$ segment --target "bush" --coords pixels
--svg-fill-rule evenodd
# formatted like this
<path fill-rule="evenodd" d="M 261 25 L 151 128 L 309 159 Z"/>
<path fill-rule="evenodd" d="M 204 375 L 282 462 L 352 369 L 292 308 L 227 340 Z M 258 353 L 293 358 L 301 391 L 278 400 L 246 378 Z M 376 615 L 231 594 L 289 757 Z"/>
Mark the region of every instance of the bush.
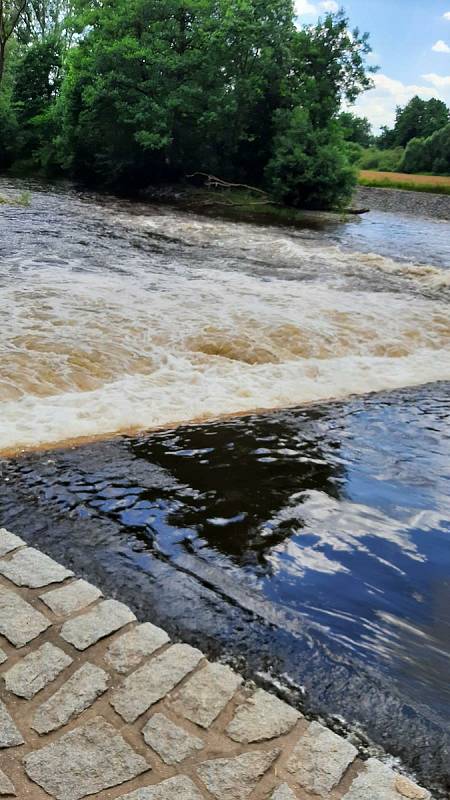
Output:
<path fill-rule="evenodd" d="M 420 138 L 413 139 L 407 146 L 401 166 L 401 171 L 408 173 L 428 173 L 444 175 L 450 174 L 450 123 L 443 128 L 427 138 L 420 139 Z"/>
<path fill-rule="evenodd" d="M 290 111 L 281 111 L 277 113 L 277 134 L 275 138 L 273 155 L 266 169 L 266 177 L 269 190 L 277 201 L 296 207 L 307 207 L 319 209 L 328 209 L 343 206 L 351 197 L 356 181 L 356 175 L 346 156 L 341 128 L 335 120 L 331 120 L 326 127 L 314 128 L 309 112 L 300 106 Z"/>
<path fill-rule="evenodd" d="M 395 172 L 399 170 L 404 154 L 403 148 L 399 147 L 388 150 L 382 150 L 375 148 L 371 148 L 364 150 L 359 160 L 358 165 L 360 169 L 369 170 L 375 170 L 383 172 Z"/>
<path fill-rule="evenodd" d="M 364 153 L 364 148 L 360 145 L 354 142 L 345 142 L 345 150 L 347 158 L 350 164 L 355 165 L 359 167 L 360 161 Z"/>

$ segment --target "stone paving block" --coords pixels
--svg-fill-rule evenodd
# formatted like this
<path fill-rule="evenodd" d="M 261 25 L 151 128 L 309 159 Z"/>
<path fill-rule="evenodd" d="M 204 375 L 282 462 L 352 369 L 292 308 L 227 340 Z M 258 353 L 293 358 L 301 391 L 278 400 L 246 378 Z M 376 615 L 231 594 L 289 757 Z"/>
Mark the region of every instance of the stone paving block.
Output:
<path fill-rule="evenodd" d="M 82 651 L 131 622 L 137 619 L 127 606 L 113 599 L 109 599 L 102 602 L 91 611 L 68 621 L 63 625 L 60 634 L 63 639 L 78 649 Z"/>
<path fill-rule="evenodd" d="M 258 751 L 250 752 L 228 759 L 223 758 L 211 760 L 202 763 L 197 769 L 198 774 L 210 793 L 218 800 L 246 800 L 256 787 L 259 781 L 272 765 L 280 753 L 279 748 L 269 751 Z"/>
<path fill-rule="evenodd" d="M 133 722 L 153 705 L 164 697 L 184 678 L 194 669 L 204 656 L 200 651 L 184 644 L 176 644 L 125 678 L 123 685 L 115 691 L 110 701 L 115 710 L 119 713 L 126 722 Z"/>
<path fill-rule="evenodd" d="M 349 790 L 344 796 L 343 800 L 390 800 L 431 800 L 431 795 L 427 790 L 415 784 L 404 776 L 399 775 L 376 759 L 372 758 L 365 763 L 363 771 L 356 777 Z"/>
<path fill-rule="evenodd" d="M 15 788 L 13 784 L 5 774 L 0 770 L 0 796 L 16 796 Z"/>
<path fill-rule="evenodd" d="M 24 586 L 30 588 L 40 588 L 55 583 L 59 583 L 63 581 L 67 578 L 73 576 L 73 572 L 69 571 L 46 555 L 33 548 L 27 547 L 16 552 L 9 561 L 0 561 L 0 573 L 18 586 Z"/>
<path fill-rule="evenodd" d="M 102 669 L 89 663 L 85 663 L 78 669 L 56 693 L 39 707 L 35 713 L 31 727 L 41 734 L 56 730 L 78 716 L 93 704 L 95 700 L 107 691 L 109 682 L 109 675 Z"/>
<path fill-rule="evenodd" d="M 51 622 L 17 594 L 13 592 L 5 590 L 0 587 L 0 634 L 4 635 L 10 643 L 14 645 L 18 648 L 22 647 L 34 639 L 51 626 Z"/>
<path fill-rule="evenodd" d="M 295 780 L 302 788 L 326 798 L 329 792 L 338 784 L 347 769 L 357 756 L 358 752 L 354 746 L 341 737 L 314 721 L 309 726 L 306 732 L 297 743 L 287 764 L 288 771 L 293 774 Z"/>
<path fill-rule="evenodd" d="M 198 738 L 190 735 L 162 714 L 154 714 L 150 719 L 142 731 L 145 742 L 157 753 L 166 764 L 171 765 L 178 764 L 196 752 L 201 751 L 204 747 L 204 742 Z"/>
<path fill-rule="evenodd" d="M 294 793 L 287 784 L 283 784 L 276 788 L 271 797 L 271 800 L 296 800 L 296 797 Z"/>
<path fill-rule="evenodd" d="M 91 604 L 102 596 L 101 591 L 96 587 L 85 581 L 80 579 L 66 586 L 45 593 L 40 595 L 40 599 L 58 616 L 66 616 L 82 610 Z"/>
<path fill-rule="evenodd" d="M 178 776 L 164 781 L 161 783 L 153 786 L 142 788 L 119 798 L 116 800 L 204 800 L 193 782 L 188 777 Z"/>
<path fill-rule="evenodd" d="M 116 730 L 101 717 L 97 717 L 86 724 L 61 737 L 58 741 L 28 755 L 24 759 L 25 770 L 29 778 L 57 800 L 77 800 L 105 789 L 117 786 L 142 774 L 150 769 L 144 758 L 137 754 Z"/>
<path fill-rule="evenodd" d="M 2 557 L 13 551 L 19 547 L 26 545 L 26 544 L 21 538 L 10 532 L 4 528 L 0 528 L 0 557 Z"/>
<path fill-rule="evenodd" d="M 227 728 L 228 735 L 235 741 L 243 743 L 257 742 L 277 737 L 290 732 L 302 715 L 284 702 L 263 690 L 257 690 L 247 702 L 239 707 L 233 719 Z"/>
<path fill-rule="evenodd" d="M 207 729 L 217 717 L 231 699 L 244 680 L 229 667 L 219 664 L 209 664 L 190 679 L 178 694 L 173 703 L 173 708 L 177 713 L 202 727 Z"/>
<path fill-rule="evenodd" d="M 132 630 L 119 638 L 109 646 L 105 657 L 108 663 L 119 673 L 124 674 L 141 663 L 145 657 L 152 655 L 158 649 L 170 641 L 168 634 L 163 630 L 149 623 L 145 623 L 137 626 Z"/>
<path fill-rule="evenodd" d="M 3 674 L 6 689 L 20 697 L 30 699 L 50 683 L 67 667 L 73 663 L 72 658 L 59 648 L 49 643 L 45 643 L 39 648 L 23 658 Z"/>
<path fill-rule="evenodd" d="M 0 648 L 0 665 L 6 662 L 7 660 L 7 656 L 5 652 Z"/>
<path fill-rule="evenodd" d="M 23 744 L 24 740 L 21 734 L 17 728 L 5 705 L 0 700 L 0 748 L 7 748 L 17 746 Z"/>

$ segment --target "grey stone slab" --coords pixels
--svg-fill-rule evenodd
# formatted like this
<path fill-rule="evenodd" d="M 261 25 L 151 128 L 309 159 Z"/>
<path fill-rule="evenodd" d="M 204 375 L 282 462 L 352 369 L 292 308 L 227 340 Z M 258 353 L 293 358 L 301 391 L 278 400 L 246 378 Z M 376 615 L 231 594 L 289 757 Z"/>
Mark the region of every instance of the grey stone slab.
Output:
<path fill-rule="evenodd" d="M 0 588 L 0 634 L 4 635 L 12 644 L 19 648 L 25 645 L 51 626 L 51 622 L 16 593 Z"/>
<path fill-rule="evenodd" d="M 24 759 L 25 770 L 29 778 L 57 800 L 78 800 L 92 794 L 117 786 L 142 774 L 150 769 L 144 758 L 137 754 L 116 730 L 101 717 L 97 717 L 86 724 L 63 736 L 56 742 L 29 754 Z"/>
<path fill-rule="evenodd" d="M 31 727 L 41 734 L 55 730 L 65 725 L 71 720 L 77 717 L 94 703 L 96 699 L 107 691 L 109 682 L 109 675 L 102 669 L 89 663 L 85 663 L 77 670 L 55 694 L 41 705 L 35 713 Z"/>
<path fill-rule="evenodd" d="M 173 707 L 176 712 L 200 726 L 207 729 L 226 706 L 242 683 L 242 678 L 227 666 L 216 664 L 209 664 L 191 678 L 180 691 L 174 700 Z"/>
<path fill-rule="evenodd" d="M 5 652 L 0 648 L 0 665 L 6 662 L 7 660 L 7 656 Z"/>
<path fill-rule="evenodd" d="M 176 644 L 125 678 L 123 684 L 114 693 L 110 701 L 115 710 L 119 713 L 126 722 L 133 722 L 153 705 L 164 697 L 194 669 L 204 656 L 200 651 L 184 644 Z"/>
<path fill-rule="evenodd" d="M 118 672 L 123 674 L 138 666 L 147 657 L 151 655 L 157 650 L 170 641 L 168 634 L 163 630 L 149 623 L 145 623 L 137 626 L 129 632 L 124 634 L 109 646 L 105 657 L 107 662 Z"/>
<path fill-rule="evenodd" d="M 63 639 L 82 651 L 131 622 L 137 619 L 127 606 L 113 599 L 109 599 L 102 602 L 91 611 L 68 621 L 62 626 L 61 635 Z"/>
<path fill-rule="evenodd" d="M 270 751 L 258 751 L 250 752 L 228 759 L 223 758 L 211 760 L 202 763 L 197 769 L 198 774 L 210 793 L 218 800 L 246 800 L 256 787 L 259 781 L 270 768 L 280 753 L 280 749 L 274 749 Z"/>
<path fill-rule="evenodd" d="M 64 617 L 84 609 L 102 596 L 101 590 L 84 580 L 80 579 L 68 585 L 45 593 L 40 595 L 40 599 L 58 616 Z"/>
<path fill-rule="evenodd" d="M 17 746 L 23 744 L 24 740 L 21 734 L 17 728 L 5 705 L 0 700 L 0 748 L 5 748 Z"/>
<path fill-rule="evenodd" d="M 404 776 L 399 775 L 376 759 L 372 758 L 365 762 L 363 770 L 354 780 L 349 790 L 344 796 L 343 800 L 390 800 L 430 800 L 431 794 L 425 789 L 415 784 Z"/>
<path fill-rule="evenodd" d="M 2 557 L 22 546 L 25 546 L 26 544 L 21 538 L 10 532 L 4 528 L 0 528 L 0 557 Z"/>
<path fill-rule="evenodd" d="M 0 796 L 16 796 L 15 788 L 13 784 L 9 778 L 0 770 Z"/>
<path fill-rule="evenodd" d="M 235 741 L 243 743 L 257 742 L 274 738 L 290 732 L 302 715 L 289 705 L 263 690 L 257 690 L 249 700 L 238 708 L 234 717 L 227 728 L 228 735 Z"/>
<path fill-rule="evenodd" d="M 182 776 L 178 776 L 164 781 L 156 785 L 142 788 L 119 798 L 116 800 L 204 800 L 194 784 L 188 777 Z"/>
<path fill-rule="evenodd" d="M 31 588 L 40 588 L 55 583 L 59 583 L 63 581 L 67 578 L 73 576 L 73 572 L 69 571 L 46 555 L 33 548 L 26 547 L 14 553 L 10 560 L 6 561 L 0 561 L 0 573 L 18 586 L 23 586 Z"/>
<path fill-rule="evenodd" d="M 295 782 L 305 789 L 326 798 L 330 791 L 339 783 L 347 769 L 357 756 L 358 752 L 352 744 L 316 722 L 312 722 L 295 747 L 287 764 L 287 769 L 294 777 Z"/>
<path fill-rule="evenodd" d="M 157 753 L 166 764 L 171 765 L 180 763 L 190 756 L 204 748 L 204 742 L 200 739 L 189 734 L 162 714 L 155 714 L 150 719 L 142 731 L 145 742 Z"/>
<path fill-rule="evenodd" d="M 56 678 L 64 669 L 72 664 L 72 658 L 59 648 L 49 643 L 45 643 L 39 648 L 23 658 L 3 674 L 6 689 L 23 698 L 30 699 Z"/>
<path fill-rule="evenodd" d="M 286 784 L 283 784 L 276 788 L 271 797 L 271 800 L 296 800 L 296 796 L 290 787 Z"/>

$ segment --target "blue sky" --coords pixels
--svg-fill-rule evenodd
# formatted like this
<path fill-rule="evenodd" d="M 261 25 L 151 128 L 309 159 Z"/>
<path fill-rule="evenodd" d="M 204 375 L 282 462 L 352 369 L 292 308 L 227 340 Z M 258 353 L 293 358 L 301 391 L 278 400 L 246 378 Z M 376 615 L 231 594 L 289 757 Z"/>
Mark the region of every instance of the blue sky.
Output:
<path fill-rule="evenodd" d="M 396 106 L 405 104 L 415 93 L 426 99 L 432 96 L 439 97 L 450 104 L 450 0 L 343 0 L 339 3 L 334 0 L 294 0 L 300 23 L 311 23 L 328 10 L 335 10 L 342 5 L 348 13 L 352 25 L 370 33 L 373 52 L 370 62 L 381 67 L 375 78 L 375 88 L 358 100 L 356 110 L 368 117 L 376 129 L 385 124 L 392 125 Z"/>

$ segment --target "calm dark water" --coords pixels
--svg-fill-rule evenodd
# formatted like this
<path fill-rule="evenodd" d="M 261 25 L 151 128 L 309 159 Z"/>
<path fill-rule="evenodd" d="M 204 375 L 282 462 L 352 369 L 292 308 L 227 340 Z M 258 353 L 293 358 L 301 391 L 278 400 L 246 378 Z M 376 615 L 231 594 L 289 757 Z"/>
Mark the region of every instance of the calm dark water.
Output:
<path fill-rule="evenodd" d="M 175 635 L 201 644 L 292 699 L 309 712 L 342 719 L 400 757 L 428 783 L 437 778 L 445 785 L 449 776 L 450 708 L 450 395 L 448 382 L 425 387 L 259 416 L 89 445 L 75 449 L 31 454 L 3 461 L 2 523 L 131 604 L 140 615 L 165 625 Z"/>

